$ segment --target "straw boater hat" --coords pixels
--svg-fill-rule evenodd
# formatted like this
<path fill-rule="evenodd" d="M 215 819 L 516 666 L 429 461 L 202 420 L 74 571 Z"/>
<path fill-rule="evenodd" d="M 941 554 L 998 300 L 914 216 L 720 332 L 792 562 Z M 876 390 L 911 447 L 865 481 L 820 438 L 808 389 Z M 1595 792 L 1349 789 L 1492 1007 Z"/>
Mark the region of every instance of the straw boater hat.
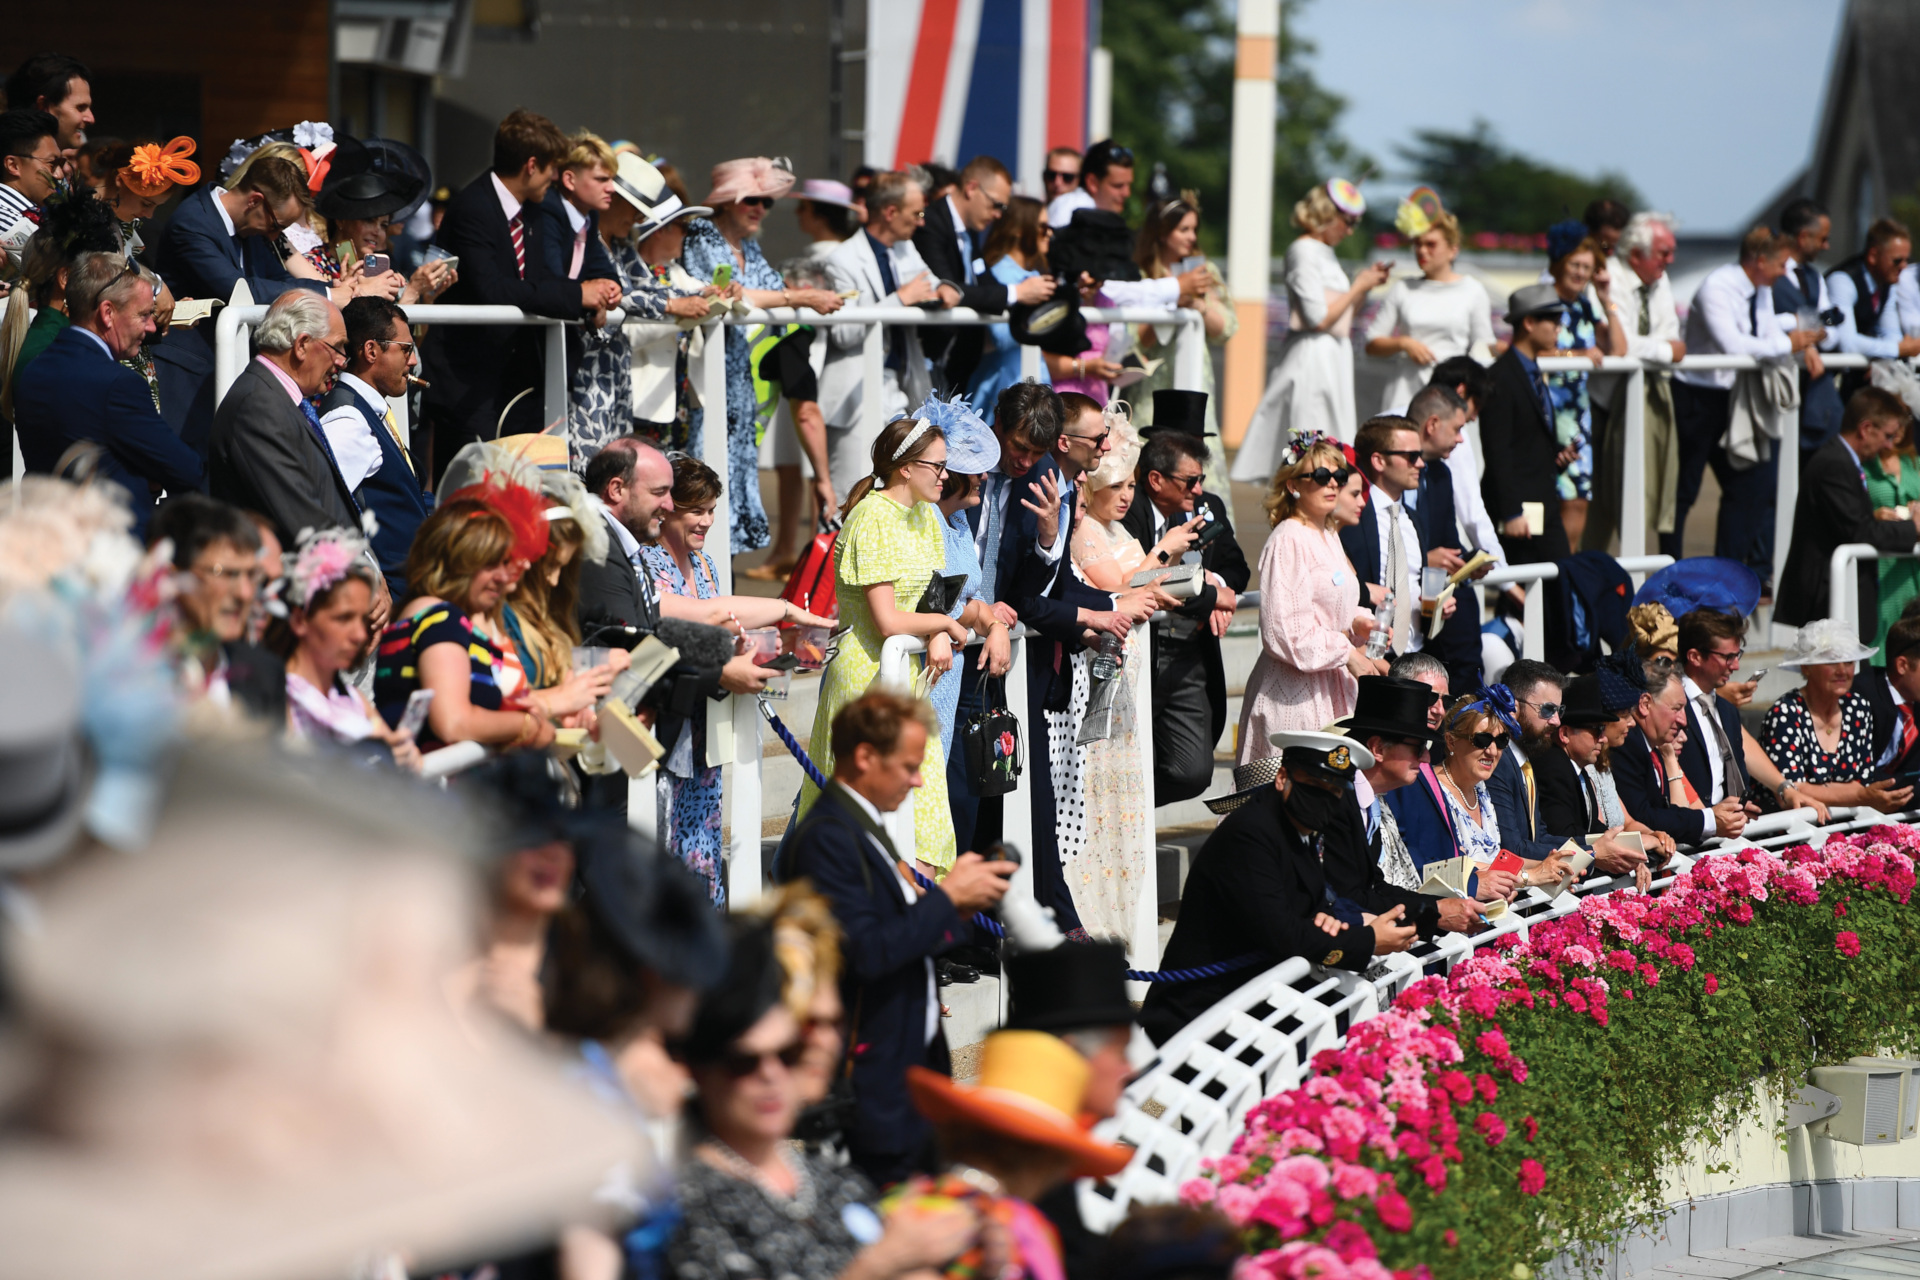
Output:
<path fill-rule="evenodd" d="M 293 1280 L 349 1274 L 366 1256 L 393 1250 L 424 1267 L 517 1251 L 592 1212 L 594 1190 L 613 1167 L 640 1162 L 631 1129 L 565 1080 L 563 1064 L 515 1037 L 476 1047 L 454 1018 L 440 984 L 472 947 L 474 879 L 452 851 L 474 834 L 414 791 L 305 759 L 298 767 L 258 751 L 230 756 L 204 749 L 183 761 L 153 843 L 136 858 L 96 850 L 40 894 L 38 928 L 11 934 L 6 952 L 32 1079 L 0 1149 L 0 1278 L 141 1276 L 145 1280 Z"/>
<path fill-rule="evenodd" d="M 1100 1142 L 1076 1119 L 1091 1069 L 1085 1058 L 1059 1037 L 1040 1031 L 1004 1030 L 991 1033 L 982 1045 L 978 1081 L 972 1085 L 958 1084 L 945 1075 L 919 1066 L 907 1067 L 907 1085 L 916 1106 L 935 1126 L 957 1124 L 988 1130 L 1026 1143 L 1055 1149 L 1073 1157 L 1073 1177 L 1110 1177 L 1126 1167 L 1135 1151 L 1132 1147 Z"/>
<path fill-rule="evenodd" d="M 1283 764 L 1310 769 L 1337 782 L 1349 783 L 1356 770 L 1374 767 L 1375 760 L 1371 753 L 1356 740 L 1341 733 L 1317 731 L 1283 731 L 1269 734 L 1270 744 L 1281 749 L 1278 753 L 1236 767 L 1234 771 L 1235 790 L 1227 795 L 1207 799 L 1203 802 L 1213 813 L 1226 814 L 1242 806 L 1262 789 L 1272 786 Z"/>

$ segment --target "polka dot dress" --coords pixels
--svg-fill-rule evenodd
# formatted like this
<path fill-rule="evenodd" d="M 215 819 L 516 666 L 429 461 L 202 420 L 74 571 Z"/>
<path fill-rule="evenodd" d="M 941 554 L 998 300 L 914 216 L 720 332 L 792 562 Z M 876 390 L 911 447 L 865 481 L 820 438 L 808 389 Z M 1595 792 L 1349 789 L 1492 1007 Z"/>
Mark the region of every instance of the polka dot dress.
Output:
<path fill-rule="evenodd" d="M 1872 743 L 1872 714 L 1865 695 L 1851 693 L 1841 700 L 1841 733 L 1835 750 L 1829 755 L 1818 739 L 1813 718 L 1801 691 L 1795 691 L 1778 700 L 1768 713 L 1763 724 L 1763 743 L 1766 753 L 1787 780 L 1814 784 L 1862 781 L 1870 777 L 1875 761 Z M 1755 787 L 1756 798 L 1768 799 L 1764 788 Z"/>

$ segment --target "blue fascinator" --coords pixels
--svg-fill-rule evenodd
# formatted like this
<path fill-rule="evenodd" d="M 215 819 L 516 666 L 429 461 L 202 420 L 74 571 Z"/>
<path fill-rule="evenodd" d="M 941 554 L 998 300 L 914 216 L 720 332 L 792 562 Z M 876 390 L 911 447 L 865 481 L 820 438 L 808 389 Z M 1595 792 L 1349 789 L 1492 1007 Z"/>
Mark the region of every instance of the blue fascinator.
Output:
<path fill-rule="evenodd" d="M 1490 715 L 1497 720 L 1513 739 L 1518 740 L 1523 736 L 1517 716 L 1517 708 L 1514 696 L 1506 685 L 1498 683 L 1489 686 L 1484 686 L 1479 690 L 1475 700 L 1468 704 L 1469 709 L 1480 711 Z"/>
<path fill-rule="evenodd" d="M 946 400 L 931 394 L 914 416 L 939 428 L 946 440 L 948 451 L 946 466 L 949 473 L 965 475 L 983 475 L 992 470 L 1000 460 L 1000 444 L 985 422 L 965 399 L 958 395 Z"/>
<path fill-rule="evenodd" d="M 1550 260 L 1557 260 L 1574 251 L 1590 235 L 1587 226 L 1579 220 L 1569 219 L 1552 224 L 1547 230 L 1547 251 Z"/>

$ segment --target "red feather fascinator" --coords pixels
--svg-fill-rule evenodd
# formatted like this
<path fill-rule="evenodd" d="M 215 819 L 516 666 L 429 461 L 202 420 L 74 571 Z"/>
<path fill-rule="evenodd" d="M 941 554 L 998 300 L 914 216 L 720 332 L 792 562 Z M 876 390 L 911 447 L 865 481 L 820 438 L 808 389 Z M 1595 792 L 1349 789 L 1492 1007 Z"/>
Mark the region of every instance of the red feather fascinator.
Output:
<path fill-rule="evenodd" d="M 471 499 L 482 503 L 505 519 L 513 530 L 514 542 L 511 554 L 513 558 L 531 563 L 538 561 L 548 549 L 550 533 L 546 510 L 552 504 L 542 495 L 488 471 L 479 483 L 468 485 L 449 495 L 448 501 Z"/>

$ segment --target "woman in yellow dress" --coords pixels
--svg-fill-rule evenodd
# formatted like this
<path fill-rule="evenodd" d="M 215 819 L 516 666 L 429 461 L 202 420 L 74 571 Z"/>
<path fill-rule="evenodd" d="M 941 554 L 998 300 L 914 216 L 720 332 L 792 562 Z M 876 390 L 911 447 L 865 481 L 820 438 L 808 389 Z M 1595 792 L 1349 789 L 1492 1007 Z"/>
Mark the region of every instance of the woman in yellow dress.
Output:
<path fill-rule="evenodd" d="M 914 671 L 926 664 L 934 680 L 947 678 L 968 631 L 948 615 L 944 599 L 934 611 L 915 610 L 945 566 L 944 522 L 937 504 L 944 483 L 947 446 L 942 430 L 921 416 L 891 422 L 880 434 L 872 450 L 873 474 L 855 484 L 844 511 L 844 522 L 835 545 L 836 592 L 842 626 L 837 652 L 824 671 L 809 753 L 824 774 L 833 773 L 829 728 L 840 709 L 864 693 L 879 673 L 881 646 L 892 635 L 925 637 L 928 654 L 914 660 Z M 912 795 L 915 856 L 925 874 L 944 875 L 957 855 L 947 790 L 944 752 L 936 736 L 929 739 L 921 773 L 923 784 Z M 820 793 L 810 780 L 802 789 L 799 812 L 803 817 Z"/>

